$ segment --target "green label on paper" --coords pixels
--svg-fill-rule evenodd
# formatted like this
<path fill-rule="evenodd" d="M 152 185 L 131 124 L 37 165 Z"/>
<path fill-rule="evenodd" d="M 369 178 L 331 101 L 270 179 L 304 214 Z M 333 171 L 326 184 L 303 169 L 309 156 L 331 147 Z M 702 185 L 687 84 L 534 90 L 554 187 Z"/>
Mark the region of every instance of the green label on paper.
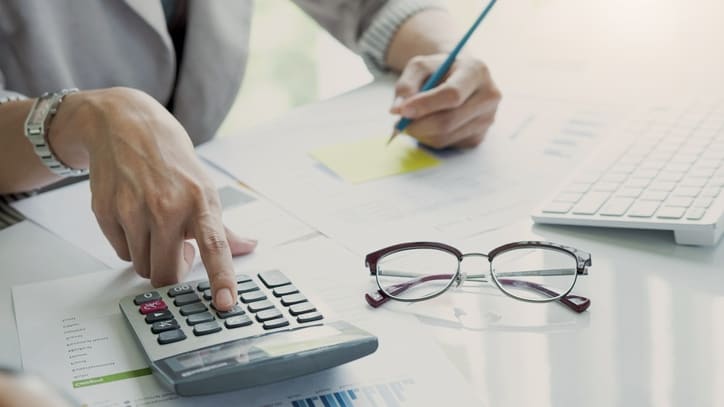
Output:
<path fill-rule="evenodd" d="M 127 379 L 145 376 L 153 374 L 150 368 L 145 368 L 136 370 L 119 373 L 103 376 L 74 381 L 72 382 L 73 388 L 78 388 L 91 386 Z"/>

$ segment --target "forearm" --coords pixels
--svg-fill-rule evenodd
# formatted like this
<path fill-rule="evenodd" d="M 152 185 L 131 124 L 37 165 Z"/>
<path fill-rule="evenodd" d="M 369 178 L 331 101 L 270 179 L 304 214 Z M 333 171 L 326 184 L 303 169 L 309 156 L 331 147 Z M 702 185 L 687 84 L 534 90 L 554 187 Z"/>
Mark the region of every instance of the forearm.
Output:
<path fill-rule="evenodd" d="M 396 72 L 401 72 L 411 58 L 417 55 L 426 55 L 438 53 L 449 53 L 454 47 L 457 40 L 455 25 L 450 14 L 446 11 L 441 9 L 428 9 L 415 14 L 404 22 L 393 37 L 386 53 L 386 65 Z"/>

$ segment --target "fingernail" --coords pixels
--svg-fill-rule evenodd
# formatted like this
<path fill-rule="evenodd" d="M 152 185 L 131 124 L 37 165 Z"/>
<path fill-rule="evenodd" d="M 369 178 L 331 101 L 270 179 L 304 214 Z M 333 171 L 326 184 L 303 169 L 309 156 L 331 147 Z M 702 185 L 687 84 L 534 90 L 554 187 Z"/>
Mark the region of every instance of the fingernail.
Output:
<path fill-rule="evenodd" d="M 232 297 L 231 292 L 228 288 L 222 288 L 218 290 L 217 289 L 215 297 L 216 303 L 219 307 L 229 308 L 233 305 L 233 301 Z"/>
<path fill-rule="evenodd" d="M 241 243 L 254 247 L 258 244 L 258 241 L 256 239 L 252 239 L 242 238 L 240 241 Z"/>
<path fill-rule="evenodd" d="M 397 109 L 403 101 L 404 100 L 401 96 L 397 96 L 393 101 L 393 103 L 391 107 L 391 110 Z"/>
<path fill-rule="evenodd" d="M 411 118 L 415 117 L 417 111 L 416 110 L 414 107 L 407 107 L 402 110 L 402 114 L 404 117 Z"/>

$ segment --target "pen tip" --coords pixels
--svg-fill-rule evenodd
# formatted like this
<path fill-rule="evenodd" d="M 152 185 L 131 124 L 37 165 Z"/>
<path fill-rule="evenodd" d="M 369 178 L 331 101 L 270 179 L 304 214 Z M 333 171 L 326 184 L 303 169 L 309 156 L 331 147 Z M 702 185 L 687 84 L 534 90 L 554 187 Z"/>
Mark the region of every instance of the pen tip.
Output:
<path fill-rule="evenodd" d="M 389 145 L 395 137 L 399 134 L 399 130 L 396 128 L 395 128 L 392 133 L 387 142 L 387 145 Z"/>

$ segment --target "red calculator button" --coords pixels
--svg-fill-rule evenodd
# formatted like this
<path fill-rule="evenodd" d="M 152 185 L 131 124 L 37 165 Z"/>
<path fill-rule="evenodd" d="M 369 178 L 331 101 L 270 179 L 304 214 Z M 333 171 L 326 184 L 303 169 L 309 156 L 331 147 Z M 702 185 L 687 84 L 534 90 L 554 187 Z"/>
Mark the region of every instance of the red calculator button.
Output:
<path fill-rule="evenodd" d="M 160 311 L 166 310 L 167 306 L 163 300 L 155 300 L 140 305 L 139 310 L 143 315 L 147 314 Z"/>

